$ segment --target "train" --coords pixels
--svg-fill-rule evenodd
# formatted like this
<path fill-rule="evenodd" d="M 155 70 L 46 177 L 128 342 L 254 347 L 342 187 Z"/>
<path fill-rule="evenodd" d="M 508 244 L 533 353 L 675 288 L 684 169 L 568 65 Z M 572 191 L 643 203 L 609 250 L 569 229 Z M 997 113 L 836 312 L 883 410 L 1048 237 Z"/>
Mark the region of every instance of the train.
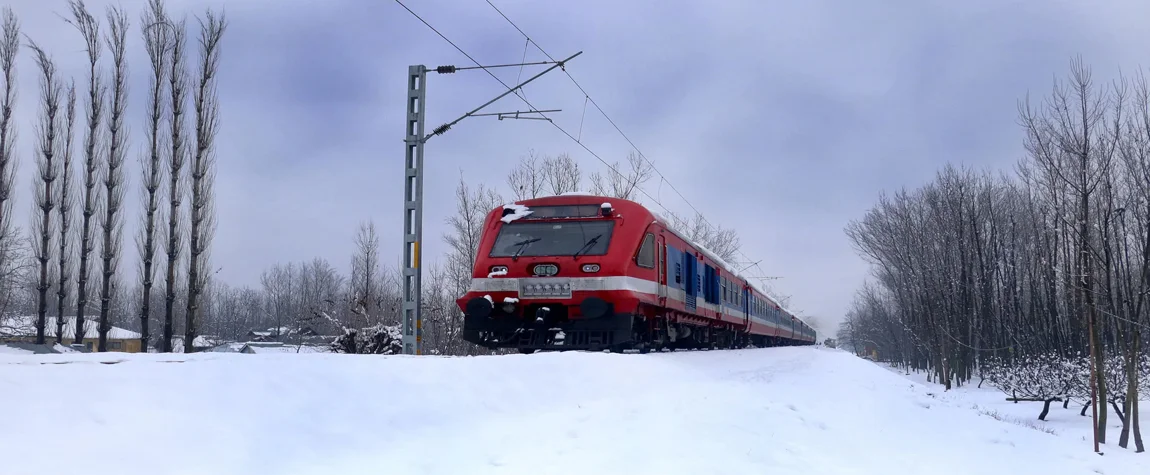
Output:
<path fill-rule="evenodd" d="M 806 345 L 814 345 L 817 335 L 813 328 L 739 274 L 733 266 L 672 227 L 667 220 L 636 201 L 575 193 L 516 201 L 490 210 L 483 223 L 469 289 L 455 301 L 463 313 L 463 340 L 490 349 L 516 349 L 522 353 L 568 350 L 638 352 Z"/>

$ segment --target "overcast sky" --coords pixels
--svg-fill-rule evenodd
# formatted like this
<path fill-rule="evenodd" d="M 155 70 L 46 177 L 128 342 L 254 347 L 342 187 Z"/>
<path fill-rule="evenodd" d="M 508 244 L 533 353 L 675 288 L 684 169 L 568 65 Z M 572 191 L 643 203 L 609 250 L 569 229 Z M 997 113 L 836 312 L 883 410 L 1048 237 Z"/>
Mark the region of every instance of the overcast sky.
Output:
<path fill-rule="evenodd" d="M 1101 2 L 979 0 L 964 2 L 922 1 L 557 1 L 491 0 L 553 57 L 584 51 L 567 69 L 658 168 L 711 222 L 739 230 L 746 255 L 757 261 L 779 291 L 793 296 L 792 307 L 829 323 L 839 320 L 868 272 L 842 231 L 850 220 L 861 217 L 880 192 L 921 185 L 946 162 L 1009 171 L 1022 152 L 1016 101 L 1028 93 L 1045 95 L 1055 75 L 1065 75 L 1071 56 L 1081 53 L 1103 81 L 1118 71 L 1147 66 L 1145 18 L 1150 14 L 1150 2 L 1135 0 Z M 347 269 L 356 224 L 370 218 L 380 225 L 384 257 L 396 263 L 400 254 L 405 80 L 408 64 L 470 66 L 469 61 L 393 0 L 170 0 L 170 9 L 199 16 L 205 7 L 224 7 L 230 24 L 224 40 L 220 79 L 222 130 L 218 140 L 218 228 L 212 257 L 220 278 L 235 284 L 258 284 L 259 273 L 274 263 L 322 257 Z M 546 122 L 469 118 L 427 144 L 426 161 L 425 260 L 442 254 L 443 219 L 453 210 L 453 191 L 460 178 L 499 186 L 506 197 L 505 174 L 530 149 L 542 154 L 570 153 L 588 173 L 605 167 L 590 154 Z M 523 59 L 525 38 L 483 0 L 403 0 L 416 12 L 483 64 L 514 63 Z M 138 27 L 144 0 L 120 0 L 130 14 L 130 136 L 125 278 L 135 279 L 137 259 L 132 243 L 140 210 L 137 196 L 148 67 Z M 65 0 L 9 0 L 29 36 L 49 49 L 64 72 L 84 84 L 86 58 L 78 32 L 58 17 L 67 13 Z M 480 70 L 430 76 L 427 96 L 428 130 L 502 93 L 504 87 Z M 38 87 L 29 50 L 22 51 L 19 66 L 20 95 L 17 106 L 21 157 L 16 210 L 26 215 L 31 205 L 32 140 Z M 567 77 L 558 70 L 527 86 L 525 95 L 538 108 L 564 110 L 553 115 L 558 125 L 577 135 L 584 108 L 584 96 Z M 593 108 L 582 121 L 582 142 L 608 161 L 624 160 L 630 146 Z M 671 210 L 688 214 L 690 206 L 657 177 L 643 188 Z M 489 112 L 524 110 L 525 104 L 511 96 L 489 107 Z M 498 70 L 506 83 L 515 82 L 519 69 Z M 90 1 L 88 6 L 102 14 L 107 1 Z M 546 59 L 531 47 L 527 61 Z"/>

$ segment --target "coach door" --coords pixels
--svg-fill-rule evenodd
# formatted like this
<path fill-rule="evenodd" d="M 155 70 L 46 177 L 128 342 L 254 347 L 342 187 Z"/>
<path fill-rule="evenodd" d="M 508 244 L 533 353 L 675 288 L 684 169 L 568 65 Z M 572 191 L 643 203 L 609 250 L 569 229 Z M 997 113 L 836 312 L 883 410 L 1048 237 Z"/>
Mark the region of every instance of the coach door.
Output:
<path fill-rule="evenodd" d="M 657 239 L 656 251 L 657 255 L 657 272 L 658 294 L 660 305 L 665 305 L 668 289 L 666 258 L 666 249 L 664 237 L 661 232 Z"/>
<path fill-rule="evenodd" d="M 697 258 L 689 251 L 682 253 L 683 259 L 685 291 L 685 306 L 687 310 L 692 312 L 696 310 L 697 306 L 697 289 L 699 280 L 697 266 Z"/>
<path fill-rule="evenodd" d="M 751 311 L 751 297 L 750 288 L 744 284 L 742 294 L 741 309 L 743 313 L 743 324 L 749 328 Z"/>

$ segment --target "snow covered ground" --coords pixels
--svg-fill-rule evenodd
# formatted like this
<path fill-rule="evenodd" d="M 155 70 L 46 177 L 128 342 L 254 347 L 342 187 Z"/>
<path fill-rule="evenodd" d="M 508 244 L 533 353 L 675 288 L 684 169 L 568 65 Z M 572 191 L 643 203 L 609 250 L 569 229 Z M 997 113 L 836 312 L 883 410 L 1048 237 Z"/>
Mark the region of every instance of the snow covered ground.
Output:
<path fill-rule="evenodd" d="M 15 475 L 49 473 L 70 469 L 89 475 L 130 473 L 173 474 L 733 474 L 1093 474 L 1115 475 L 1149 473 L 1150 456 L 1112 448 L 1100 457 L 1074 431 L 1052 434 L 980 413 L 963 390 L 946 393 L 840 350 L 809 347 L 655 354 L 561 353 L 463 358 L 309 354 L 125 354 L 0 355 L 0 473 Z M 1068 425 L 1090 423 L 1066 416 Z"/>
<path fill-rule="evenodd" d="M 985 382 L 979 389 L 979 379 L 975 378 L 972 383 L 954 387 L 947 393 L 939 383 L 929 381 L 924 372 L 909 372 L 905 369 L 883 365 L 887 370 L 937 391 L 937 396 L 951 404 L 969 408 L 983 415 L 1073 440 L 1080 441 L 1078 445 L 1093 450 L 1091 413 L 1089 409 L 1082 416 L 1083 400 L 1072 400 L 1065 409 L 1062 402 L 1052 403 L 1045 420 L 1037 419 L 1043 408 L 1042 402 L 1009 402 L 1005 394 Z M 1127 450 L 1117 446 L 1121 432 L 1122 424 L 1109 405 L 1107 443 L 1099 445 L 1102 453 L 1109 458 L 1111 452 L 1134 451 L 1133 435 Z M 1143 441 L 1150 446 L 1150 420 L 1142 416 Z M 1150 474 L 1150 457 L 1138 457 L 1138 461 L 1142 463 L 1141 470 Z M 1141 407 L 1150 406 L 1150 401 L 1144 397 L 1139 399 Z"/>

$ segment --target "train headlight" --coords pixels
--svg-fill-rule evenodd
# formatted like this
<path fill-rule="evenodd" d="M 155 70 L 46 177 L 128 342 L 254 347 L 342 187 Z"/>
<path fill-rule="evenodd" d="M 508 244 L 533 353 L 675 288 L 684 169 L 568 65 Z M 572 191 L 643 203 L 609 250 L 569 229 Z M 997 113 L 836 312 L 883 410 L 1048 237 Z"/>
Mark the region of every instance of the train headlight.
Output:
<path fill-rule="evenodd" d="M 600 265 L 596 264 L 584 264 L 582 267 L 582 271 L 586 273 L 594 273 L 600 271 Z"/>
<path fill-rule="evenodd" d="M 538 276 L 553 276 L 558 274 L 559 269 L 557 265 L 553 264 L 539 264 L 534 266 L 533 273 Z"/>

